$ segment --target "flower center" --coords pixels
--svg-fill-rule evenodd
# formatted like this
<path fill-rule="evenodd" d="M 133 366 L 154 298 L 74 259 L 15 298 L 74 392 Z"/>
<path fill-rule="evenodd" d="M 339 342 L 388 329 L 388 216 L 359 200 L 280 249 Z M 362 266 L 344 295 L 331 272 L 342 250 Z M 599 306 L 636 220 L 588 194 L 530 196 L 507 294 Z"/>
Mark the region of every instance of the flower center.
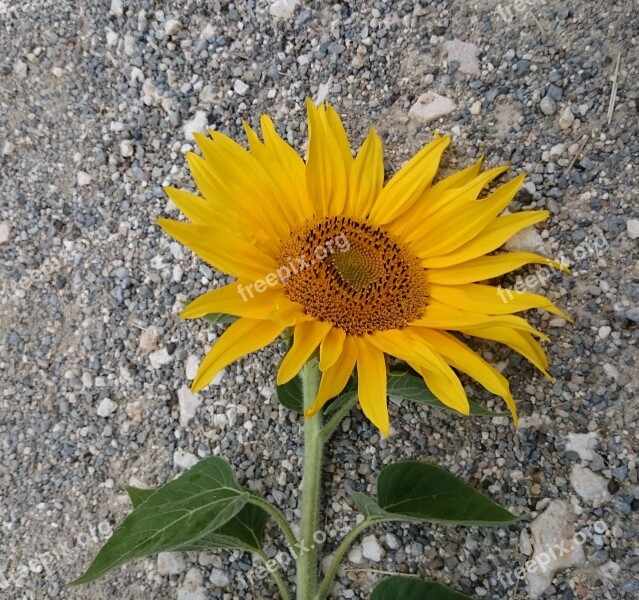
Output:
<path fill-rule="evenodd" d="M 427 303 L 428 291 L 425 273 L 416 256 L 384 230 L 346 217 L 339 216 L 315 220 L 295 231 L 282 245 L 279 259 L 280 271 L 285 270 L 290 274 L 285 280 L 285 289 L 290 299 L 301 304 L 309 315 L 343 329 L 348 335 L 360 335 L 402 327 L 421 316 Z"/>

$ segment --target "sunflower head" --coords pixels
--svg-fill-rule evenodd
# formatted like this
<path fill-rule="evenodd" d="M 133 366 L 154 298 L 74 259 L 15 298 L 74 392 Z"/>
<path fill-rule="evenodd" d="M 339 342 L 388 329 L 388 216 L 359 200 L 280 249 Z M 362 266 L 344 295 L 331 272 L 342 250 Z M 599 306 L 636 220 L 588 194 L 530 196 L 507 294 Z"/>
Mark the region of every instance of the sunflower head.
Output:
<path fill-rule="evenodd" d="M 161 227 L 217 269 L 236 278 L 236 282 L 213 290 L 194 300 L 182 313 L 183 318 L 199 318 L 211 313 L 226 313 L 238 317 L 207 354 L 192 385 L 195 392 L 208 385 L 222 368 L 246 354 L 266 346 L 291 327 L 294 340 L 278 371 L 278 384 L 292 379 L 316 352 L 322 376 L 317 399 L 305 412 L 310 417 L 343 390 L 355 369 L 358 376 L 358 398 L 364 413 L 387 436 L 389 431 L 385 354 L 401 359 L 421 375 L 432 393 L 444 404 L 468 415 L 470 407 L 457 373 L 463 371 L 506 402 L 516 423 L 516 409 L 506 378 L 465 344 L 468 336 L 500 342 L 521 354 L 547 375 L 547 359 L 537 339 L 545 337 L 515 313 L 535 308 L 566 316 L 542 295 L 504 289 L 482 283 L 533 262 L 561 270 L 561 264 L 528 252 L 496 253 L 513 234 L 548 217 L 546 210 L 502 215 L 522 183 L 521 175 L 483 195 L 482 191 L 507 169 L 500 167 L 481 172 L 482 161 L 434 183 L 441 156 L 451 139 L 437 136 L 384 184 L 383 145 L 373 129 L 354 157 L 342 123 L 331 105 L 315 106 L 308 100 L 309 143 L 305 162 L 277 133 L 269 117 L 261 118 L 262 140 L 247 124 L 248 150 L 216 131 L 196 136 L 202 157 L 190 152 L 187 159 L 200 196 L 170 187 L 165 191 L 190 222 L 160 220 Z"/>

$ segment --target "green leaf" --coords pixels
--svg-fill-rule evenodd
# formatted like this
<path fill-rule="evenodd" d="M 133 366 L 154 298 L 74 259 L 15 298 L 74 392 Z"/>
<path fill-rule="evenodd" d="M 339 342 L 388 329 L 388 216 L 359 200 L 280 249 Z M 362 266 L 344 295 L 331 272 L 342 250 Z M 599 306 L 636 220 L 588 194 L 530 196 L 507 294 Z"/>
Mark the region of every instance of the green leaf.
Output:
<path fill-rule="evenodd" d="M 356 502 L 364 514 L 377 521 L 393 521 L 402 520 L 416 522 L 422 522 L 496 526 L 510 524 L 518 521 L 517 517 L 476 490 L 438 466 L 416 461 L 407 461 L 385 467 L 380 474 L 377 485 L 378 497 L 377 502 L 369 498 L 364 502 L 360 493 L 356 498 Z"/>
<path fill-rule="evenodd" d="M 113 569 L 133 559 L 166 551 L 178 550 L 192 545 L 221 527 L 241 511 L 249 497 L 249 493 L 239 487 L 227 463 L 221 458 L 211 457 L 201 461 L 184 474 L 150 494 L 134 488 L 131 498 L 137 505 L 99 552 L 84 575 L 72 583 L 77 584 L 93 581 Z"/>
<path fill-rule="evenodd" d="M 276 386 L 277 394 L 279 400 L 284 407 L 292 411 L 299 413 L 303 413 L 303 393 L 301 379 L 298 374 L 285 384 Z"/>
<path fill-rule="evenodd" d="M 220 528 L 204 537 L 177 549 L 184 551 L 199 550 L 216 548 L 221 549 L 243 549 L 249 551 L 261 550 L 263 545 L 263 536 L 269 516 L 267 512 L 258 506 L 247 504 L 236 515 Z M 135 509 L 157 491 L 156 489 L 145 489 L 127 486 L 126 491 Z"/>
<path fill-rule="evenodd" d="M 399 373 L 391 372 L 388 378 L 388 384 L 387 391 L 388 395 L 394 396 L 421 404 L 440 409 L 444 409 L 455 412 L 435 397 L 425 384 L 422 378 L 405 372 Z M 492 417 L 506 416 L 510 413 L 502 412 L 493 412 L 472 401 L 469 401 L 470 409 L 470 414 L 475 416 Z"/>
<path fill-rule="evenodd" d="M 357 379 L 353 376 L 339 395 L 328 404 L 324 410 L 324 416 L 328 418 L 335 413 L 347 403 L 351 401 L 353 397 L 357 395 Z"/>
<path fill-rule="evenodd" d="M 134 509 L 136 508 L 148 499 L 152 495 L 158 490 L 156 489 L 143 488 L 139 488 L 132 486 L 125 486 L 125 490 L 127 493 Z"/>
<path fill-rule="evenodd" d="M 423 581 L 415 577 L 403 576 L 398 575 L 386 579 L 377 585 L 370 596 L 370 600 L 470 600 L 469 596 L 455 591 L 439 583 L 430 581 Z"/>
<path fill-rule="evenodd" d="M 267 512 L 260 507 L 247 503 L 234 517 L 217 530 L 205 536 L 177 549 L 183 551 L 196 551 L 208 549 L 240 549 L 248 551 L 258 551 L 262 549 L 264 532 L 269 516 Z"/>
<path fill-rule="evenodd" d="M 223 313 L 211 313 L 202 318 L 212 324 L 230 324 L 236 321 L 239 318 L 236 316 Z"/>

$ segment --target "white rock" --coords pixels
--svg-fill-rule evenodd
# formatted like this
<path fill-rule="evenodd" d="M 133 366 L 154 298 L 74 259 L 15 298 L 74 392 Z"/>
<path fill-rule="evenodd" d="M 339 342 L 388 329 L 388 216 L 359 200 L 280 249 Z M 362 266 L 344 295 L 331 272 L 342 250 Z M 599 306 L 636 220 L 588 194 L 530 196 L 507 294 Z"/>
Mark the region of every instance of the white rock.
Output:
<path fill-rule="evenodd" d="M 134 36 L 127 34 L 124 37 L 124 52 L 127 56 L 132 57 L 137 53 L 137 46 L 136 41 Z"/>
<path fill-rule="evenodd" d="M 163 552 L 158 554 L 157 559 L 157 570 L 160 575 L 177 575 L 184 571 L 186 565 L 182 553 L 176 552 Z"/>
<path fill-rule="evenodd" d="M 197 111 L 194 117 L 184 125 L 183 131 L 186 139 L 190 141 L 195 141 L 193 133 L 196 132 L 205 132 L 208 125 L 207 115 L 205 111 Z"/>
<path fill-rule="evenodd" d="M 167 348 L 163 348 L 149 354 L 149 358 L 150 364 L 153 369 L 158 369 L 167 364 L 171 362 L 172 356 L 168 354 Z"/>
<path fill-rule="evenodd" d="M 128 158 L 133 156 L 135 152 L 134 144 L 130 140 L 123 140 L 120 145 L 120 150 L 121 156 Z"/>
<path fill-rule="evenodd" d="M 531 556 L 533 550 L 530 535 L 527 528 L 523 528 L 520 534 L 520 543 L 519 545 L 521 553 L 527 556 Z"/>
<path fill-rule="evenodd" d="M 153 326 L 150 326 L 143 330 L 140 336 L 139 341 L 138 347 L 140 351 L 146 354 L 150 352 L 155 346 L 157 342 L 159 336 L 157 328 Z"/>
<path fill-rule="evenodd" d="M 603 363 L 603 369 L 607 376 L 616 381 L 619 379 L 620 374 L 617 368 L 613 365 L 609 363 L 605 363 L 604 365 Z"/>
<path fill-rule="evenodd" d="M 215 376 L 210 385 L 215 386 L 219 385 L 222 381 L 226 374 L 226 369 L 224 369 L 221 371 Z"/>
<path fill-rule="evenodd" d="M 606 326 L 601 326 L 598 331 L 598 336 L 603 340 L 607 339 L 611 333 L 612 330 L 610 326 L 604 325 Z"/>
<path fill-rule="evenodd" d="M 594 451 L 598 443 L 597 433 L 593 431 L 584 434 L 576 433 L 569 433 L 566 437 L 565 451 L 575 451 L 582 460 L 589 461 L 593 460 L 597 454 Z"/>
<path fill-rule="evenodd" d="M 200 35 L 200 38 L 204 40 L 208 40 L 215 36 L 216 32 L 216 30 L 212 24 L 208 23 L 202 31 Z"/>
<path fill-rule="evenodd" d="M 170 36 L 174 35 L 181 30 L 182 26 L 180 21 L 176 19 L 169 19 L 165 22 L 164 29 L 166 35 Z"/>
<path fill-rule="evenodd" d="M 639 239 L 639 220 L 635 219 L 627 220 L 627 228 L 628 234 L 631 239 Z"/>
<path fill-rule="evenodd" d="M 572 470 L 570 476 L 570 482 L 573 488 L 577 493 L 585 502 L 596 505 L 600 504 L 608 500 L 610 495 L 607 489 L 607 482 L 604 478 L 587 468 L 580 465 L 575 465 Z"/>
<path fill-rule="evenodd" d="M 363 561 L 362 549 L 360 545 L 353 547 L 350 551 L 348 555 L 348 559 L 351 563 L 356 564 L 361 564 Z"/>
<path fill-rule="evenodd" d="M 115 46 L 117 43 L 119 37 L 118 34 L 109 28 L 106 28 L 106 37 L 107 45 L 110 46 Z"/>
<path fill-rule="evenodd" d="M 616 579 L 621 571 L 621 566 L 617 563 L 613 561 L 608 561 L 602 565 L 599 570 L 604 577 L 610 579 Z"/>
<path fill-rule="evenodd" d="M 559 120 L 559 125 L 561 129 L 567 129 L 573 125 L 575 118 L 570 107 L 568 106 L 563 110 Z"/>
<path fill-rule="evenodd" d="M 195 394 L 193 394 L 188 386 L 183 386 L 177 391 L 179 405 L 180 419 L 180 425 L 185 428 L 189 422 L 195 415 L 202 402 L 201 397 Z"/>
<path fill-rule="evenodd" d="M 191 380 L 195 379 L 195 377 L 199 368 L 199 360 L 197 356 L 193 355 L 189 355 L 185 362 L 185 371 L 187 379 Z"/>
<path fill-rule="evenodd" d="M 3 146 L 2 153 L 3 156 L 7 156 L 11 154 L 13 151 L 15 147 L 13 143 L 7 140 L 4 144 Z"/>
<path fill-rule="evenodd" d="M 226 573 L 219 569 L 213 568 L 209 577 L 210 582 L 214 585 L 218 587 L 225 587 L 230 584 L 230 580 Z"/>
<path fill-rule="evenodd" d="M 481 101 L 477 100 L 472 104 L 470 108 L 470 112 L 471 114 L 476 116 L 480 114 L 481 110 Z"/>
<path fill-rule="evenodd" d="M 212 104 L 216 102 L 217 96 L 214 89 L 212 85 L 207 85 L 202 88 L 199 94 L 199 102 L 203 104 Z"/>
<path fill-rule="evenodd" d="M 561 143 L 560 143 L 551 147 L 550 152 L 550 157 L 552 158 L 556 158 L 560 157 L 563 153 L 565 148 L 565 144 Z"/>
<path fill-rule="evenodd" d="M 98 407 L 97 412 L 98 416 L 105 418 L 109 416 L 114 413 L 117 409 L 117 404 L 109 398 L 104 398 L 100 403 Z"/>
<path fill-rule="evenodd" d="M 0 245 L 8 242 L 10 237 L 11 227 L 9 223 L 5 221 L 0 222 Z"/>
<path fill-rule="evenodd" d="M 401 546 L 401 542 L 394 533 L 388 532 L 385 536 L 386 545 L 392 550 L 398 550 Z"/>
<path fill-rule="evenodd" d="M 13 70 L 15 75 L 19 78 L 26 78 L 28 70 L 27 64 L 19 60 L 14 63 Z"/>
<path fill-rule="evenodd" d="M 197 457 L 191 453 L 180 450 L 176 450 L 173 455 L 174 465 L 185 470 L 190 468 L 195 465 L 198 461 Z"/>
<path fill-rule="evenodd" d="M 459 40 L 450 40 L 443 43 L 448 55 L 448 61 L 456 60 L 460 63 L 459 71 L 468 74 L 480 74 L 480 64 L 477 56 L 479 51 L 478 47 L 471 43 L 463 42 Z"/>
<path fill-rule="evenodd" d="M 77 184 L 80 186 L 84 186 L 89 185 L 92 181 L 92 176 L 87 173 L 83 171 L 79 171 L 77 174 Z"/>
<path fill-rule="evenodd" d="M 586 560 L 582 545 L 574 544 L 573 537 L 575 533 L 574 526 L 575 516 L 567 503 L 560 500 L 553 500 L 542 514 L 531 523 L 531 531 L 533 540 L 534 552 L 533 560 L 543 557 L 542 561 L 538 561 L 538 565 L 542 562 L 546 566 L 543 570 L 539 568 L 527 570 L 526 575 L 529 595 L 534 600 L 540 597 L 546 588 L 550 585 L 555 574 L 565 569 L 585 564 Z M 562 548 L 561 552 L 555 548 Z M 554 553 L 549 552 L 552 548 Z"/>
<path fill-rule="evenodd" d="M 239 79 L 234 80 L 233 88 L 236 94 L 243 96 L 244 95 L 245 95 L 249 88 L 249 87 L 246 83 Z"/>
<path fill-rule="evenodd" d="M 504 248 L 509 251 L 518 251 L 537 252 L 545 255 L 547 254 L 543 239 L 535 227 L 529 227 L 514 235 L 512 238 L 505 243 Z"/>
<path fill-rule="evenodd" d="M 112 0 L 111 3 L 110 8 L 110 12 L 113 14 L 117 16 L 121 16 L 123 14 L 123 10 L 122 1 L 120 0 Z"/>
<path fill-rule="evenodd" d="M 298 4 L 299 4 L 299 0 L 274 0 L 269 8 L 269 11 L 271 15 L 279 19 L 288 19 L 292 17 Z"/>
<path fill-rule="evenodd" d="M 450 99 L 430 91 L 419 97 L 417 101 L 409 111 L 409 116 L 414 119 L 426 122 L 432 121 L 442 117 L 450 113 L 455 110 L 456 106 L 455 102 Z"/>
<path fill-rule="evenodd" d="M 385 554 L 383 547 L 379 543 L 375 535 L 369 535 L 364 537 L 361 544 L 363 557 L 374 562 L 378 562 L 381 561 Z"/>
<path fill-rule="evenodd" d="M 207 600 L 207 595 L 205 589 L 202 587 L 203 577 L 197 568 L 190 568 L 184 579 L 182 586 L 178 589 L 177 600 Z"/>

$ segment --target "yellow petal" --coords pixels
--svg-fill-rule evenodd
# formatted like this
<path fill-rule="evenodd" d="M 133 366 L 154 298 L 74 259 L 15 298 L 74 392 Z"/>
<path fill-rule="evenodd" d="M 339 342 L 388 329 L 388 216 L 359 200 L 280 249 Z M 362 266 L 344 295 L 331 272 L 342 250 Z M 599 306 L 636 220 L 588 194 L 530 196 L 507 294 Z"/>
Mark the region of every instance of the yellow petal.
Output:
<path fill-rule="evenodd" d="M 206 387 L 223 368 L 241 357 L 264 347 L 276 339 L 285 328 L 272 322 L 243 318 L 232 324 L 228 328 L 216 342 L 203 361 L 193 382 L 191 390 L 195 393 Z"/>
<path fill-rule="evenodd" d="M 253 210 L 247 196 L 244 192 L 230 189 L 226 182 L 218 180 L 208 166 L 204 159 L 192 152 L 187 152 L 186 157 L 190 171 L 198 189 L 215 211 L 222 213 L 229 210 L 241 217 L 238 226 L 240 231 L 248 233 L 258 239 L 261 245 L 274 253 L 278 251 L 277 232 L 273 225 L 260 209 Z"/>
<path fill-rule="evenodd" d="M 428 274 L 428 282 L 451 285 L 471 283 L 496 277 L 520 268 L 528 264 L 545 264 L 554 272 L 558 270 L 568 271 L 567 267 L 551 259 L 530 252 L 514 252 L 491 256 L 485 256 L 449 267 L 438 269 L 429 269 Z M 551 275 L 551 271 L 546 268 L 543 278 L 541 276 L 542 269 L 538 269 L 538 275 L 546 282 Z"/>
<path fill-rule="evenodd" d="M 228 212 L 225 214 L 214 210 L 211 204 L 201 197 L 180 189 L 171 187 L 164 187 L 164 190 L 171 200 L 184 215 L 192 222 L 196 224 L 207 225 L 213 225 L 222 222 L 229 227 L 237 227 L 239 222 L 236 214 L 234 224 Z"/>
<path fill-rule="evenodd" d="M 443 373 L 448 372 L 449 368 L 447 364 L 438 353 L 434 352 L 430 347 L 422 343 L 418 335 L 413 327 L 407 327 L 401 330 L 388 330 L 379 332 L 366 336 L 366 341 L 381 351 L 389 355 L 411 363 L 418 364 Z"/>
<path fill-rule="evenodd" d="M 466 394 L 457 376 L 447 364 L 444 372 L 433 369 L 429 369 L 421 365 L 410 363 L 408 364 L 421 375 L 430 391 L 445 405 L 465 415 L 470 415 L 470 408 Z"/>
<path fill-rule="evenodd" d="M 492 366 L 460 340 L 450 333 L 425 329 L 420 334 L 438 351 L 451 366 L 465 373 L 477 381 L 490 392 L 503 398 L 512 414 L 515 426 L 518 424 L 517 409 L 511 394 L 507 379 Z"/>
<path fill-rule="evenodd" d="M 335 364 L 323 372 L 317 397 L 315 401 L 305 412 L 305 417 L 311 417 L 318 413 L 327 401 L 341 393 L 348 382 L 356 363 L 357 357 L 357 349 L 354 337 L 347 336 L 344 341 L 342 351 L 338 359 Z"/>
<path fill-rule="evenodd" d="M 512 315 L 490 315 L 462 310 L 437 301 L 431 298 L 421 318 L 412 322 L 410 326 L 423 327 L 431 329 L 456 330 L 471 327 L 503 326 L 527 332 L 547 340 L 546 336 L 532 327 L 525 319 Z"/>
<path fill-rule="evenodd" d="M 498 217 L 483 230 L 473 239 L 453 252 L 441 256 L 424 258 L 422 262 L 423 266 L 429 268 L 441 268 L 464 262 L 482 256 L 499 248 L 514 235 L 523 229 L 547 219 L 549 215 L 549 211 L 527 211 Z"/>
<path fill-rule="evenodd" d="M 466 284 L 455 286 L 448 286 L 437 284 L 430 284 L 429 289 L 430 296 L 439 302 L 453 307 L 472 312 L 497 315 L 505 315 L 535 308 L 542 309 L 571 321 L 571 319 L 544 296 L 536 294 L 504 289 L 481 284 Z"/>
<path fill-rule="evenodd" d="M 365 415 L 381 432 L 385 436 L 389 436 L 389 419 L 387 403 L 387 374 L 384 353 L 368 343 L 364 337 L 356 337 L 357 349 L 358 395 L 359 402 Z"/>
<path fill-rule="evenodd" d="M 347 193 L 347 174 L 339 145 L 331 130 L 327 128 L 319 112 L 324 110 L 324 108 L 317 109 L 309 98 L 307 102 L 309 133 L 307 169 L 306 167 L 308 195 L 318 216 L 339 215 L 344 207 Z"/>
<path fill-rule="evenodd" d="M 260 280 L 277 269 L 277 262 L 271 257 L 257 248 L 252 244 L 226 231 L 204 226 L 164 219 L 159 219 L 158 224 L 172 237 L 192 250 L 201 258 L 222 272 L 229 274 L 239 279 Z"/>
<path fill-rule="evenodd" d="M 375 130 L 371 129 L 367 137 L 359 151 L 349 173 L 348 198 L 344 213 L 349 216 L 363 219 L 368 216 L 382 188 L 384 177 L 383 150 L 381 141 Z"/>
<path fill-rule="evenodd" d="M 301 188 L 295 185 L 289 173 L 281 166 L 286 159 L 278 158 L 279 148 L 272 145 L 268 146 L 260 140 L 256 132 L 247 123 L 243 122 L 248 141 L 251 154 L 258 160 L 264 171 L 278 191 L 279 199 L 279 204 L 288 208 L 290 212 L 289 217 L 292 223 L 300 224 L 307 220 L 304 208 L 304 202 L 310 207 L 306 194 L 306 189 L 305 185 Z"/>
<path fill-rule="evenodd" d="M 211 132 L 213 139 L 199 133 L 193 134 L 205 160 L 206 167 L 212 174 L 218 183 L 223 186 L 233 203 L 242 209 L 256 212 L 270 223 L 278 238 L 282 239 L 287 237 L 291 229 L 295 224 L 290 208 L 280 201 L 277 188 L 266 174 L 257 159 L 231 139 L 218 132 Z"/>
<path fill-rule="evenodd" d="M 406 211 L 399 216 L 389 225 L 394 233 L 405 238 L 413 233 L 415 227 L 419 227 L 424 220 L 426 214 L 432 211 L 431 207 L 435 201 L 440 200 L 449 189 L 462 187 L 477 177 L 483 163 L 483 156 L 476 163 L 443 179 L 425 190 L 419 199 Z"/>
<path fill-rule="evenodd" d="M 431 183 L 437 172 L 442 153 L 450 142 L 450 136 L 444 136 L 436 139 L 426 146 L 412 158 L 398 171 L 381 191 L 370 213 L 370 220 L 379 226 L 392 221 L 405 211 L 409 209 Z"/>
<path fill-rule="evenodd" d="M 322 115 L 325 126 L 331 132 L 337 143 L 345 168 L 347 174 L 353 163 L 353 159 L 349 141 L 343 124 L 338 114 L 330 104 L 326 103 L 324 106 L 324 111 L 319 113 Z"/>
<path fill-rule="evenodd" d="M 495 341 L 508 346 L 526 358 L 543 373 L 548 378 L 553 380 L 552 376 L 547 372 L 548 363 L 547 358 L 543 350 L 539 344 L 530 334 L 520 331 L 513 330 L 507 327 L 489 327 L 462 329 L 460 331 L 467 335 Z"/>
<path fill-rule="evenodd" d="M 322 341 L 320 347 L 320 359 L 319 366 L 321 371 L 325 371 L 334 365 L 341 355 L 346 337 L 346 335 L 343 329 L 336 327 L 332 327 Z"/>
<path fill-rule="evenodd" d="M 278 385 L 283 385 L 292 379 L 300 370 L 320 344 L 332 326 L 330 323 L 318 321 L 307 321 L 297 324 L 294 331 L 294 340 L 292 345 L 281 364 L 278 373 L 277 381 Z"/>
<path fill-rule="evenodd" d="M 235 282 L 220 288 L 212 290 L 195 299 L 181 312 L 180 317 L 186 319 L 192 319 L 201 318 L 212 313 L 221 313 L 256 319 L 268 319 L 269 315 L 280 305 L 288 300 L 282 287 L 276 288 L 270 288 L 261 293 L 255 292 L 253 282 L 244 280 Z"/>
<path fill-rule="evenodd" d="M 311 220 L 315 214 L 313 206 L 308 196 L 306 177 L 306 167 L 302 159 L 292 147 L 279 136 L 271 119 L 264 115 L 260 121 L 265 147 L 271 154 L 278 167 L 278 181 L 285 181 L 290 192 L 297 200 L 306 219 Z"/>
<path fill-rule="evenodd" d="M 452 252 L 475 237 L 498 216 L 511 201 L 521 186 L 526 175 L 522 174 L 499 188 L 485 199 L 468 201 L 463 198 L 459 198 L 449 203 L 429 218 L 419 229 L 422 237 L 414 242 L 412 248 L 414 253 L 421 258 L 436 256 Z"/>

